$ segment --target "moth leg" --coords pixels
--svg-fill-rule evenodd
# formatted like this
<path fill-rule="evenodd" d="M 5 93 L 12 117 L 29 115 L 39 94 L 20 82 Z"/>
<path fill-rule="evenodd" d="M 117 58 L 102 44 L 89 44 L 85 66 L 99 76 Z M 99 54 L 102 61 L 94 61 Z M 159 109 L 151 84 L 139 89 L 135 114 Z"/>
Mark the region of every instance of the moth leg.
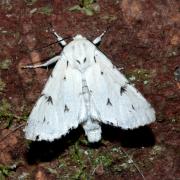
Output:
<path fill-rule="evenodd" d="M 24 66 L 21 68 L 34 68 L 47 67 L 52 64 L 59 60 L 60 58 L 60 56 L 56 56 L 50 59 L 46 62 L 42 64 L 36 65 L 30 65 Z"/>
<path fill-rule="evenodd" d="M 64 39 L 53 30 L 53 34 L 57 37 L 57 39 L 59 42 L 63 47 L 67 45 L 65 44 L 67 44 L 65 40 L 62 40 Z"/>
<path fill-rule="evenodd" d="M 106 32 L 105 30 L 101 35 L 97 37 L 93 40 L 93 44 L 97 45 L 97 44 L 101 42 L 102 38 Z"/>

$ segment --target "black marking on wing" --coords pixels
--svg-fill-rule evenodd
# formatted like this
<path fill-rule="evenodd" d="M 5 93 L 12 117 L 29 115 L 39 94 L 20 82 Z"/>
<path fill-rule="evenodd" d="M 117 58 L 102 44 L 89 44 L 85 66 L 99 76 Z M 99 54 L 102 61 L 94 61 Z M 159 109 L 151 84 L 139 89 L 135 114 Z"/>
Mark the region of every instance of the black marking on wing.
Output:
<path fill-rule="evenodd" d="M 85 57 L 83 62 L 85 63 L 87 59 Z"/>
<path fill-rule="evenodd" d="M 104 74 L 101 70 L 101 75 L 103 75 Z"/>
<path fill-rule="evenodd" d="M 96 64 L 96 57 L 94 55 L 94 60 Z"/>
<path fill-rule="evenodd" d="M 120 95 L 121 95 L 126 92 L 127 86 L 125 85 L 121 87 L 120 90 Z"/>
<path fill-rule="evenodd" d="M 69 109 L 67 105 L 65 105 L 64 110 L 64 112 L 69 112 Z"/>
<path fill-rule="evenodd" d="M 132 83 L 128 81 L 128 82 L 125 83 L 128 85 L 132 85 Z"/>
<path fill-rule="evenodd" d="M 112 106 L 112 104 L 109 98 L 107 100 L 107 104 L 105 105 L 108 105 Z"/>
<path fill-rule="evenodd" d="M 65 75 L 63 79 L 66 80 L 66 76 Z"/>
<path fill-rule="evenodd" d="M 44 116 L 43 122 L 47 121 L 46 120 L 46 118 Z"/>
<path fill-rule="evenodd" d="M 37 101 L 34 106 L 35 108 L 37 105 Z"/>
<path fill-rule="evenodd" d="M 51 96 L 47 96 L 49 97 L 46 97 L 48 103 L 54 104 L 53 103 L 53 101 Z"/>
<path fill-rule="evenodd" d="M 41 94 L 40 97 L 40 98 L 44 96 L 45 96 L 45 94 Z"/>
<path fill-rule="evenodd" d="M 67 61 L 67 68 L 69 64 L 69 61 Z"/>
<path fill-rule="evenodd" d="M 134 106 L 132 104 L 132 109 L 135 110 Z"/>
<path fill-rule="evenodd" d="M 75 60 L 80 64 L 82 63 L 78 60 Z"/>
<path fill-rule="evenodd" d="M 38 140 L 39 139 L 39 135 L 37 135 L 35 139 Z"/>
<path fill-rule="evenodd" d="M 140 91 L 136 89 L 136 91 L 138 94 L 142 94 L 139 92 Z"/>

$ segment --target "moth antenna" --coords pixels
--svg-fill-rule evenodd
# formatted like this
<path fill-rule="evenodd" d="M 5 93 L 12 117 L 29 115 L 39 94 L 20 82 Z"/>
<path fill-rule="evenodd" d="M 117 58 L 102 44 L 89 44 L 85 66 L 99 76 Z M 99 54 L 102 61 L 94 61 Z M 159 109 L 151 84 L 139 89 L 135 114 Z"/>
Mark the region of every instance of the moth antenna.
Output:
<path fill-rule="evenodd" d="M 109 30 L 111 26 L 109 26 L 105 29 L 107 30 L 104 30 L 105 31 L 93 40 L 93 44 L 98 45 L 101 41 L 103 37 L 107 32 L 108 30 L 109 32 Z"/>
<path fill-rule="evenodd" d="M 105 30 L 104 32 L 97 37 L 93 40 L 93 44 L 97 45 L 101 42 L 102 38 L 106 32 Z"/>
<path fill-rule="evenodd" d="M 30 50 L 30 52 L 34 51 L 38 51 L 48 47 L 52 45 L 60 42 L 66 40 L 64 39 L 68 39 L 73 38 L 69 36 L 62 39 L 63 40 L 58 40 L 49 44 L 39 48 L 36 48 L 32 50 Z"/>
<path fill-rule="evenodd" d="M 66 46 L 67 42 L 66 44 L 66 40 L 65 42 L 64 39 L 59 35 L 58 35 L 54 29 L 52 29 L 52 32 L 56 37 L 62 47 Z"/>

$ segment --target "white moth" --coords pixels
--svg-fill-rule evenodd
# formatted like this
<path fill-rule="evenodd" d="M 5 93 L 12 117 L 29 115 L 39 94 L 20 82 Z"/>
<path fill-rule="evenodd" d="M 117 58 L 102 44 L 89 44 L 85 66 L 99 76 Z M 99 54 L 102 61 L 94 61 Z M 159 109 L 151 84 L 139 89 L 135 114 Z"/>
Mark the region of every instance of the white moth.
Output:
<path fill-rule="evenodd" d="M 58 34 L 54 32 L 60 43 L 64 48 L 60 55 L 53 58 L 41 65 L 29 66 L 25 66 L 25 68 L 30 68 L 45 67 L 57 61 L 56 65 L 44 88 L 31 113 L 28 120 L 28 124 L 25 128 L 25 135 L 27 139 L 35 141 L 42 141 L 40 140 L 52 141 L 61 137 L 66 134 L 72 129 L 77 128 L 80 123 L 84 130 L 89 142 L 98 142 L 101 138 L 101 124 L 103 123 L 124 129 L 133 129 L 150 123 L 155 121 L 155 112 L 151 105 L 144 98 L 128 81 L 117 69 L 111 62 L 95 45 L 99 43 L 104 33 L 103 33 L 92 42 L 91 42 L 81 35 L 76 35 L 68 45 Z"/>

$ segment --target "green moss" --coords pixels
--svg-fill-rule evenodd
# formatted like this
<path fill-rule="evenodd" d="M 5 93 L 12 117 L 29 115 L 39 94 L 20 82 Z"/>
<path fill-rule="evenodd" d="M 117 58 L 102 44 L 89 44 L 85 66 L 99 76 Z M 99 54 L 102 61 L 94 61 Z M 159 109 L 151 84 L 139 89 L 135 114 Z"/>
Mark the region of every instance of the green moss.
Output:
<path fill-rule="evenodd" d="M 136 169 L 133 164 L 129 157 L 125 156 L 121 151 L 122 150 L 118 147 L 114 147 L 111 149 L 99 148 L 89 147 L 83 144 L 82 146 L 82 141 L 78 140 L 75 144 L 70 146 L 68 151 L 64 154 L 64 159 L 62 156 L 59 160 L 59 170 L 61 173 L 61 179 L 93 179 L 94 177 L 94 173 L 96 169 L 100 165 L 102 165 L 105 174 L 107 174 L 109 170 L 110 171 L 118 172 L 123 171 L 132 171 L 132 172 L 136 171 Z"/>
<path fill-rule="evenodd" d="M 48 167 L 47 170 L 52 174 L 57 175 L 58 174 L 56 170 L 52 168 Z"/>
<path fill-rule="evenodd" d="M 11 111 L 10 112 L 11 107 L 9 103 L 8 103 L 6 99 L 2 99 L 2 101 L 0 103 L 0 121 L 6 120 L 7 123 L 6 128 L 9 128 L 11 126 L 13 119 L 14 116 L 13 115 Z"/>
<path fill-rule="evenodd" d="M 73 160 L 79 164 L 82 164 L 82 151 L 79 146 L 79 144 L 77 141 L 70 149 L 70 153 L 72 160 Z"/>
<path fill-rule="evenodd" d="M 24 0 L 24 2 L 28 5 L 32 5 L 38 1 L 36 0 Z"/>
<path fill-rule="evenodd" d="M 1 8 L 8 10 L 11 10 L 12 9 L 12 5 L 10 4 L 12 4 L 10 0 L 1 0 L 0 3 Z"/>
<path fill-rule="evenodd" d="M 11 60 L 10 59 L 7 59 L 3 60 L 0 64 L 0 69 L 6 70 L 10 68 L 9 67 L 11 64 Z"/>
<path fill-rule="evenodd" d="M 128 79 L 132 82 L 136 81 L 143 82 L 145 85 L 149 83 L 153 75 L 153 72 L 151 70 L 143 69 L 134 69 L 136 70 L 132 71 L 127 74 Z"/>
<path fill-rule="evenodd" d="M 58 168 L 65 168 L 67 166 L 65 161 L 62 159 L 59 160 L 59 164 Z"/>
<path fill-rule="evenodd" d="M 95 0 L 80 0 L 80 4 L 82 7 L 86 7 L 96 2 Z"/>
<path fill-rule="evenodd" d="M 100 164 L 101 164 L 105 167 L 109 167 L 112 163 L 113 161 L 111 157 L 107 154 L 105 155 L 100 155 L 97 157 L 96 158 L 94 162 L 96 166 Z"/>
<path fill-rule="evenodd" d="M 4 89 L 6 86 L 6 85 L 0 78 L 0 95 Z"/>
<path fill-rule="evenodd" d="M 159 155 L 163 152 L 165 151 L 165 147 L 159 145 L 155 145 L 151 151 L 151 153 L 149 154 L 154 155 Z"/>
<path fill-rule="evenodd" d="M 0 164 L 0 180 L 4 180 L 10 175 L 11 171 L 12 171 L 17 167 L 11 166 L 7 166 Z"/>
<path fill-rule="evenodd" d="M 123 161 L 121 161 L 117 164 L 114 165 L 112 169 L 114 172 L 118 172 L 129 171 L 133 172 L 137 171 L 137 168 L 135 166 L 135 162 L 131 159 L 130 159 L 127 157 L 126 157 L 121 160 Z M 138 168 L 137 162 L 136 165 Z"/>
<path fill-rule="evenodd" d="M 80 0 L 79 5 L 76 5 L 68 9 L 71 11 L 79 11 L 89 16 L 95 15 L 93 14 L 97 12 L 101 9 L 100 8 L 99 5 L 96 3 L 95 2 L 97 1 L 93 0 Z"/>
<path fill-rule="evenodd" d="M 71 179 L 87 179 L 87 175 L 85 171 L 84 171 L 86 166 L 85 163 L 84 158 L 83 160 L 84 154 L 84 153 L 83 149 L 80 148 L 79 143 L 80 142 L 76 142 L 70 149 L 70 154 L 71 158 L 75 163 L 76 165 L 77 163 L 77 169 L 75 173 L 71 176 Z"/>
<path fill-rule="evenodd" d="M 82 180 L 87 180 L 88 178 L 88 176 L 86 174 L 83 170 L 84 169 L 80 169 L 76 171 L 74 175 L 70 177 L 70 179 L 77 180 L 81 179 Z"/>
<path fill-rule="evenodd" d="M 44 14 L 48 16 L 52 14 L 53 9 L 51 7 L 45 6 L 46 7 L 42 7 L 38 9 L 38 12 L 42 14 Z"/>
<path fill-rule="evenodd" d="M 109 22 L 109 23 L 114 21 L 117 20 L 117 16 L 113 15 L 110 15 L 108 14 L 103 16 L 102 15 L 101 19 L 106 21 Z"/>
<path fill-rule="evenodd" d="M 156 83 L 155 86 L 157 90 L 168 89 L 166 88 L 170 88 L 175 84 L 173 82 L 165 81 L 167 82 Z M 167 98 L 169 98 L 168 96 Z"/>
<path fill-rule="evenodd" d="M 2 101 L 0 103 L 0 117 L 3 115 L 9 114 L 10 109 L 11 107 L 9 103 L 8 103 L 6 99 L 2 99 Z"/>

